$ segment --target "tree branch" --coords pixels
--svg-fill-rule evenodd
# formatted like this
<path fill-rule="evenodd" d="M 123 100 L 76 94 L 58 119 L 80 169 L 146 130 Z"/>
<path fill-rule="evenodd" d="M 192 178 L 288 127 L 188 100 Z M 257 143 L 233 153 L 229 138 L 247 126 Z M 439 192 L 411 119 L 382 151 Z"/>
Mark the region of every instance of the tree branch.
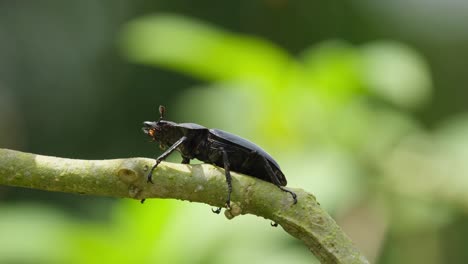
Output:
<path fill-rule="evenodd" d="M 148 184 L 145 179 L 149 169 L 154 163 L 154 159 L 136 158 L 105 160 L 80 160 L 38 155 L 5 149 L 0 149 L 0 184 L 5 185 L 71 193 L 136 199 L 151 198 L 170 198 L 204 203 L 214 206 L 223 206 L 227 191 L 224 173 L 222 169 L 207 164 L 191 165 L 168 163 L 162 162 L 153 173 L 154 184 Z M 224 213 L 229 219 L 242 214 L 252 214 L 272 220 L 282 226 L 286 232 L 303 241 L 322 263 L 369 263 L 366 259 L 356 248 L 335 222 L 319 205 L 314 196 L 300 189 L 293 189 L 298 196 L 298 202 L 295 206 L 290 195 L 281 191 L 272 184 L 255 178 L 232 173 L 232 209 Z"/>

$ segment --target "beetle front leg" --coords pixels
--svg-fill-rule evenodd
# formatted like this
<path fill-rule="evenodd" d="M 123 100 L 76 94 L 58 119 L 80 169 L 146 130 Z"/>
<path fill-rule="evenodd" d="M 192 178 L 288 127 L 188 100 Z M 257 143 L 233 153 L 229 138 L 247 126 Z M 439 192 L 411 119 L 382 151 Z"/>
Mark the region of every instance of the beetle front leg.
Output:
<path fill-rule="evenodd" d="M 228 186 L 228 193 L 225 205 L 226 207 L 226 209 L 230 210 L 230 204 L 232 189 L 232 178 L 230 172 L 230 163 L 229 161 L 227 152 L 223 149 L 225 148 L 221 148 L 221 151 L 223 156 L 223 160 L 225 172 L 226 181 Z M 221 207 L 219 207 L 215 210 L 211 209 L 214 213 L 219 214 L 221 211 Z"/>
<path fill-rule="evenodd" d="M 294 201 L 294 204 L 298 203 L 297 202 L 297 195 L 293 192 L 281 186 L 280 182 L 277 176 L 274 172 L 268 160 L 264 157 L 263 158 L 265 165 L 265 167 L 273 183 L 284 192 L 290 193 Z"/>
<path fill-rule="evenodd" d="M 152 174 L 153 172 L 160 163 L 164 160 L 180 145 L 188 138 L 185 136 L 183 136 L 161 155 L 156 159 L 156 163 L 153 166 L 148 174 L 147 178 L 147 182 L 153 183 L 152 178 Z"/>

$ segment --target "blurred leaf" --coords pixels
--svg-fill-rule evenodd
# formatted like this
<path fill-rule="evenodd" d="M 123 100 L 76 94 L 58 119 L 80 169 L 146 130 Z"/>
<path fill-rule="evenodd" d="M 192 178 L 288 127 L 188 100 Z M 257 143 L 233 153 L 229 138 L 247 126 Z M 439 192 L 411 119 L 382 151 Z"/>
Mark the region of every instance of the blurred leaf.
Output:
<path fill-rule="evenodd" d="M 375 162 L 386 158 L 386 154 L 393 149 L 395 145 L 405 136 L 421 129 L 420 124 L 415 120 L 410 118 L 403 112 L 392 109 L 379 107 L 371 107 L 368 102 L 361 100 L 356 101 L 342 108 L 333 120 L 331 128 L 335 137 L 332 139 L 338 144 L 349 149 L 356 154 L 358 153 Z"/>
<path fill-rule="evenodd" d="M 461 115 L 453 117 L 443 122 L 439 128 L 435 132 L 434 141 L 439 164 L 438 170 L 440 181 L 444 184 L 440 184 L 438 189 L 442 196 L 446 199 L 448 203 L 461 205 L 466 213 L 468 210 L 468 194 L 466 190 L 468 189 L 468 165 L 467 161 L 468 153 L 468 116 L 466 113 Z"/>
<path fill-rule="evenodd" d="M 0 263 L 35 263 L 63 263 L 68 253 L 73 250 L 66 242 L 66 237 L 68 226 L 65 217 L 58 212 L 47 207 L 36 204 L 25 205 L 18 204 L 9 207 L 3 206 L 0 207 Z"/>
<path fill-rule="evenodd" d="M 342 149 L 333 147 L 318 146 L 312 149 L 297 150 L 297 153 L 288 153 L 290 157 L 283 156 L 285 161 L 282 166 L 283 171 L 288 175 L 288 183 L 292 186 L 297 186 L 313 193 L 322 206 L 328 211 L 333 212 L 340 208 L 345 208 L 352 205 L 366 194 L 365 174 L 354 160 L 352 155 L 347 153 Z"/>
<path fill-rule="evenodd" d="M 380 96 L 399 106 L 407 108 L 413 108 L 419 106 L 427 101 L 430 97 L 432 85 L 429 71 L 427 63 L 417 52 L 405 45 L 395 42 L 385 42 L 381 41 L 365 45 L 362 49 L 363 63 L 363 67 L 362 72 L 367 83 L 367 87 Z"/>
<path fill-rule="evenodd" d="M 159 239 L 167 226 L 174 212 L 178 206 L 178 201 L 172 200 L 150 199 L 143 205 L 133 200 L 123 200 L 118 203 L 114 210 L 115 214 L 110 224 L 96 223 L 85 223 L 77 224 L 73 230 L 72 228 L 71 243 L 80 250 L 73 251 L 76 255 L 71 257 L 71 259 L 76 259 L 78 263 L 101 263 L 105 262 L 120 263 L 124 264 L 129 263 L 150 263 L 155 255 L 163 259 L 167 257 L 166 247 L 163 240 Z"/>
<path fill-rule="evenodd" d="M 282 77 L 291 67 L 293 62 L 283 50 L 267 41 L 258 38 L 233 34 L 197 20 L 175 15 L 155 15 L 137 19 L 126 25 L 122 33 L 121 42 L 123 53 L 132 61 L 143 63 L 163 66 L 187 73 L 200 78 L 211 80 L 248 80 L 269 87 L 274 87 Z"/>
<path fill-rule="evenodd" d="M 363 92 L 363 87 L 360 72 L 360 54 L 355 48 L 345 42 L 337 41 L 328 41 L 307 49 L 302 55 L 302 59 L 305 67 L 305 71 L 310 87 L 319 91 L 323 98 L 330 100 L 337 101 L 341 103 L 346 102 L 349 98 Z"/>
<path fill-rule="evenodd" d="M 426 231 L 441 227 L 452 221 L 454 216 L 454 210 L 442 202 L 439 202 L 435 199 L 430 199 L 426 200 L 420 199 L 408 199 L 408 197 L 402 196 L 395 196 L 391 197 L 387 197 L 389 201 L 388 207 L 392 210 L 393 214 L 390 215 L 392 222 L 392 227 L 395 232 L 403 233 L 412 232 L 420 232 L 426 230 Z"/>
<path fill-rule="evenodd" d="M 462 160 L 468 158 L 468 114 L 461 115 L 450 118 L 442 123 L 439 129 L 437 130 L 435 135 L 437 142 L 439 142 L 441 147 L 447 152 L 446 154 L 454 155 Z"/>

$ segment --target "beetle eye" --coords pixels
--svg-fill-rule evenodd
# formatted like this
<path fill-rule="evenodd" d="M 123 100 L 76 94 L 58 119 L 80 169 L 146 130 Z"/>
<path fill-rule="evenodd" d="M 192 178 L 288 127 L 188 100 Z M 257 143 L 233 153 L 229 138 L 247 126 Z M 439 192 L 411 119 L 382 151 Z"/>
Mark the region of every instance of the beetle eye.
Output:
<path fill-rule="evenodd" d="M 156 136 L 155 135 L 155 130 L 156 129 L 152 128 L 148 131 L 148 134 L 152 137 Z"/>

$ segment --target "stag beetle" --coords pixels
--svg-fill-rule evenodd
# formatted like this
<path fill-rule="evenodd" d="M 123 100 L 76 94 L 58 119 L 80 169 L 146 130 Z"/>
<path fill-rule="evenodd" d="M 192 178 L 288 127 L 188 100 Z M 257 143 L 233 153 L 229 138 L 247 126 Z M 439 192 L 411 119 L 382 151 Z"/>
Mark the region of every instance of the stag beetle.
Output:
<path fill-rule="evenodd" d="M 160 144 L 160 147 L 167 150 L 155 160 L 156 162 L 147 175 L 147 182 L 152 183 L 152 174 L 161 161 L 165 160 L 175 149 L 181 153 L 183 164 L 189 164 L 191 159 L 195 158 L 201 161 L 221 167 L 224 167 L 228 191 L 225 207 L 230 210 L 230 198 L 232 190 L 231 177 L 230 171 L 242 173 L 275 184 L 283 191 L 291 194 L 295 205 L 297 202 L 297 197 L 295 193 L 285 188 L 287 181 L 278 164 L 270 155 L 261 148 L 253 143 L 236 135 L 217 129 L 209 129 L 200 125 L 192 123 L 177 123 L 170 121 L 164 120 L 165 109 L 164 105 L 159 107 L 160 119 L 157 121 L 145 121 L 142 130 L 155 141 Z M 220 214 L 221 208 L 217 208 L 214 212 Z"/>

